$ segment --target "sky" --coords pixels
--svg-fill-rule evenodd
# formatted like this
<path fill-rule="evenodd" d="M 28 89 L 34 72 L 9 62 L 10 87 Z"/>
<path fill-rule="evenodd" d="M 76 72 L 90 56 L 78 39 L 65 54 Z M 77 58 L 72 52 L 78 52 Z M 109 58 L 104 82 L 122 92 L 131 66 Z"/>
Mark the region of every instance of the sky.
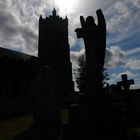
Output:
<path fill-rule="evenodd" d="M 81 15 L 85 17 L 90 16 L 94 16 L 96 24 L 97 23 L 96 9 L 102 9 L 106 20 L 107 28 L 107 38 L 106 49 L 105 66 L 108 70 L 108 72 L 110 79 L 109 83 L 111 84 L 121 80 L 121 74 L 124 73 L 128 74 L 128 78 L 130 79 L 134 78 L 135 84 L 132 88 L 140 88 L 140 0 L 77 0 L 55 0 L 54 4 L 52 0 L 0 0 L 0 47 L 11 49 L 20 52 L 26 53 L 32 55 L 37 55 L 38 45 L 38 24 L 39 16 L 42 15 L 45 17 L 50 15 L 53 9 L 53 5 L 56 9 L 58 15 L 63 17 L 67 16 L 69 20 L 69 39 L 71 54 L 71 59 L 73 66 L 73 70 L 78 67 L 78 57 L 84 53 L 84 44 L 82 39 L 77 39 L 76 34 L 74 31 L 77 27 L 81 27 L 79 18 Z"/>

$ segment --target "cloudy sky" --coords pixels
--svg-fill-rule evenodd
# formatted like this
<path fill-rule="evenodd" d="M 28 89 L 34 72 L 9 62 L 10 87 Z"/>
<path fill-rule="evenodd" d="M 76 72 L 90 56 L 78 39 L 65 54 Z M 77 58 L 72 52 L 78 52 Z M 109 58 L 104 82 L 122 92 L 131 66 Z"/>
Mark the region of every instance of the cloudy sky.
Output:
<path fill-rule="evenodd" d="M 140 0 L 78 0 L 55 0 L 55 4 L 54 4 L 58 14 L 63 17 L 68 16 L 69 20 L 69 40 L 71 48 L 71 59 L 73 63 L 73 69 L 77 68 L 77 60 L 80 55 L 84 53 L 84 47 L 82 39 L 78 40 L 74 31 L 78 27 L 80 27 L 80 23 L 79 16 L 82 15 L 85 17 L 90 15 L 94 16 L 96 22 L 96 10 L 100 8 L 103 12 L 106 19 L 107 27 L 107 45 L 105 65 L 108 69 L 108 71 L 110 78 L 110 84 L 120 80 L 121 73 L 127 73 L 130 78 L 134 78 L 135 82 L 135 87 L 140 87 Z M 0 47 L 2 47 L 33 55 L 37 55 L 38 41 L 38 20 L 41 13 L 45 17 L 50 15 L 52 11 L 53 7 L 53 0 L 0 0 Z"/>

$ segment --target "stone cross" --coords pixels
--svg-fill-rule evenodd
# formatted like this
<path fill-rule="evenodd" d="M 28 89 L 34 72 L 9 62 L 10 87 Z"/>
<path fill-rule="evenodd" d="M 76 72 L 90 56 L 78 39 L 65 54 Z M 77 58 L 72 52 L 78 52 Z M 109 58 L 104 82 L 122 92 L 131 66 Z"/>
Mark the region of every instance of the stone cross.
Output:
<path fill-rule="evenodd" d="M 122 74 L 124 75 L 121 75 L 122 79 L 122 81 L 117 82 L 117 85 L 119 85 L 123 87 L 125 91 L 128 91 L 131 84 L 132 86 L 134 84 L 134 80 L 133 79 L 129 80 L 128 79 L 126 74 Z"/>
<path fill-rule="evenodd" d="M 79 38 L 83 38 L 85 46 L 86 60 L 87 73 L 89 82 L 89 84 L 93 85 L 96 87 L 102 87 L 102 74 L 104 62 L 106 45 L 106 24 L 104 16 L 101 10 L 100 9 L 96 11 L 98 20 L 98 24 L 96 25 L 93 17 L 91 16 L 87 17 L 86 19 L 86 21 L 82 15 L 80 18 L 82 28 L 78 28 L 74 31 L 77 33 L 77 37 Z"/>

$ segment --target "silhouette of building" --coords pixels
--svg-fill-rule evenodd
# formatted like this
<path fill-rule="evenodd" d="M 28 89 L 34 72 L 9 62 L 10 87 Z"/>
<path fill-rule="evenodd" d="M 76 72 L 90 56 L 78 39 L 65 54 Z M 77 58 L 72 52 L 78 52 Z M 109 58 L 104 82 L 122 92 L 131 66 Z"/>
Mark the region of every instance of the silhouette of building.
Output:
<path fill-rule="evenodd" d="M 1 65 L 0 74 L 0 97 L 16 98 L 20 99 L 19 98 L 27 102 L 28 102 L 27 96 L 31 96 L 30 90 L 32 82 L 35 76 L 36 71 L 39 65 L 38 62 L 38 58 L 25 54 L 10 50 L 2 48 L 0 48 L 0 67 Z"/>
<path fill-rule="evenodd" d="M 28 94 L 27 90 L 28 91 L 30 90 L 32 82 L 36 75 L 37 70 L 40 65 L 46 65 L 50 66 L 57 78 L 59 85 L 59 90 L 60 96 L 62 95 L 63 97 L 73 91 L 72 70 L 70 59 L 70 53 L 68 39 L 68 21 L 67 16 L 64 20 L 56 14 L 55 8 L 50 16 L 43 19 L 41 15 L 39 22 L 39 38 L 38 53 L 38 57 L 33 56 L 17 52 L 12 50 L 1 48 L 0 49 L 0 63 L 1 67 L 0 72 L 0 96 L 5 97 L 18 97 L 23 96 L 20 98 L 23 98 L 24 94 Z"/>
<path fill-rule="evenodd" d="M 39 24 L 39 45 L 38 54 L 40 62 L 44 65 L 48 65 L 52 68 L 56 75 L 59 79 L 61 83 L 61 87 L 63 88 L 63 91 L 68 92 L 66 93 L 73 91 L 72 72 L 72 66 L 70 60 L 70 53 L 68 39 L 68 18 L 63 19 L 57 15 L 55 8 L 52 12 L 52 15 L 49 16 L 44 19 L 40 15 Z"/>

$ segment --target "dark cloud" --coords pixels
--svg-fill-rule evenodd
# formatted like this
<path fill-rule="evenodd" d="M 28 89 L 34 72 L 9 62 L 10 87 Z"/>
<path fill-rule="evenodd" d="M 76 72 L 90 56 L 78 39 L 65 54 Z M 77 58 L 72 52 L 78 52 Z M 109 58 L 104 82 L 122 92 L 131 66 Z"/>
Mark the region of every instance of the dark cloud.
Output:
<path fill-rule="evenodd" d="M 44 17 L 50 15 L 53 7 L 52 1 L 40 0 L 25 0 L 27 1 L 19 0 L 1 0 L 0 3 L 0 46 L 12 49 L 26 53 L 31 54 L 36 54 L 37 50 L 38 40 L 38 20 L 41 13 Z M 139 8 L 140 4 L 139 0 L 135 0 L 131 1 L 127 0 L 110 0 L 106 1 L 102 0 L 76 0 L 80 3 L 69 13 L 67 13 L 69 20 L 69 34 L 70 44 L 72 47 L 76 47 L 77 38 L 75 31 L 74 33 L 75 28 L 80 27 L 80 21 L 79 16 L 82 15 L 86 16 L 91 15 L 95 17 L 95 20 L 97 20 L 96 14 L 96 10 L 100 8 L 102 9 L 106 19 L 109 36 L 107 38 L 107 47 L 110 42 L 116 43 L 115 45 L 117 46 L 117 42 L 125 40 L 129 38 L 129 39 L 136 36 L 140 33 L 140 27 L 139 29 L 140 21 L 137 19 L 140 19 L 140 12 Z M 105 64 L 111 66 L 122 66 L 126 64 L 125 58 L 125 54 L 122 50 L 121 47 L 108 47 L 106 54 Z M 79 52 L 71 52 L 71 59 L 76 67 L 77 65 L 77 57 L 79 54 Z M 63 14 L 56 4 L 56 8 L 60 16 L 65 16 L 65 12 Z M 81 50 L 84 48 L 81 42 Z"/>
<path fill-rule="evenodd" d="M 111 47 L 106 49 L 105 64 L 106 67 L 115 67 L 113 68 L 120 66 L 124 66 L 126 64 L 125 59 L 126 53 L 118 46 L 113 46 Z"/>
<path fill-rule="evenodd" d="M 108 67 L 111 60 L 113 56 L 114 55 L 110 52 L 112 51 L 109 51 L 107 48 L 106 50 L 105 57 L 105 66 Z"/>
<path fill-rule="evenodd" d="M 34 55 L 37 49 L 37 44 L 38 44 L 37 40 L 38 28 L 38 20 L 42 10 L 45 6 L 43 2 L 39 2 L 38 0 L 25 1 L 19 0 L 15 0 L 9 1 L 11 0 L 0 1 L 0 46 L 3 47 L 30 54 L 32 54 Z M 40 10 L 38 6 L 40 6 L 42 7 Z"/>
<path fill-rule="evenodd" d="M 78 58 L 85 53 L 85 50 L 83 48 L 81 51 L 77 52 L 72 52 L 72 50 L 70 54 L 73 67 L 73 69 L 77 69 L 78 67 Z"/>
<path fill-rule="evenodd" d="M 107 48 L 106 53 L 105 62 L 105 66 L 109 68 L 115 68 L 120 67 L 125 68 L 131 70 L 140 70 L 140 60 L 134 57 L 135 56 L 129 57 L 129 55 L 137 53 L 139 53 L 140 49 L 139 48 L 133 49 L 125 52 L 120 48 L 122 47 L 117 46 L 113 46 L 109 48 Z"/>
<path fill-rule="evenodd" d="M 121 75 L 124 74 L 128 74 L 126 75 L 130 78 L 133 78 L 137 76 L 137 74 L 131 71 L 128 70 L 120 73 L 115 73 L 111 75 L 112 78 L 116 80 L 116 81 L 121 80 Z"/>

